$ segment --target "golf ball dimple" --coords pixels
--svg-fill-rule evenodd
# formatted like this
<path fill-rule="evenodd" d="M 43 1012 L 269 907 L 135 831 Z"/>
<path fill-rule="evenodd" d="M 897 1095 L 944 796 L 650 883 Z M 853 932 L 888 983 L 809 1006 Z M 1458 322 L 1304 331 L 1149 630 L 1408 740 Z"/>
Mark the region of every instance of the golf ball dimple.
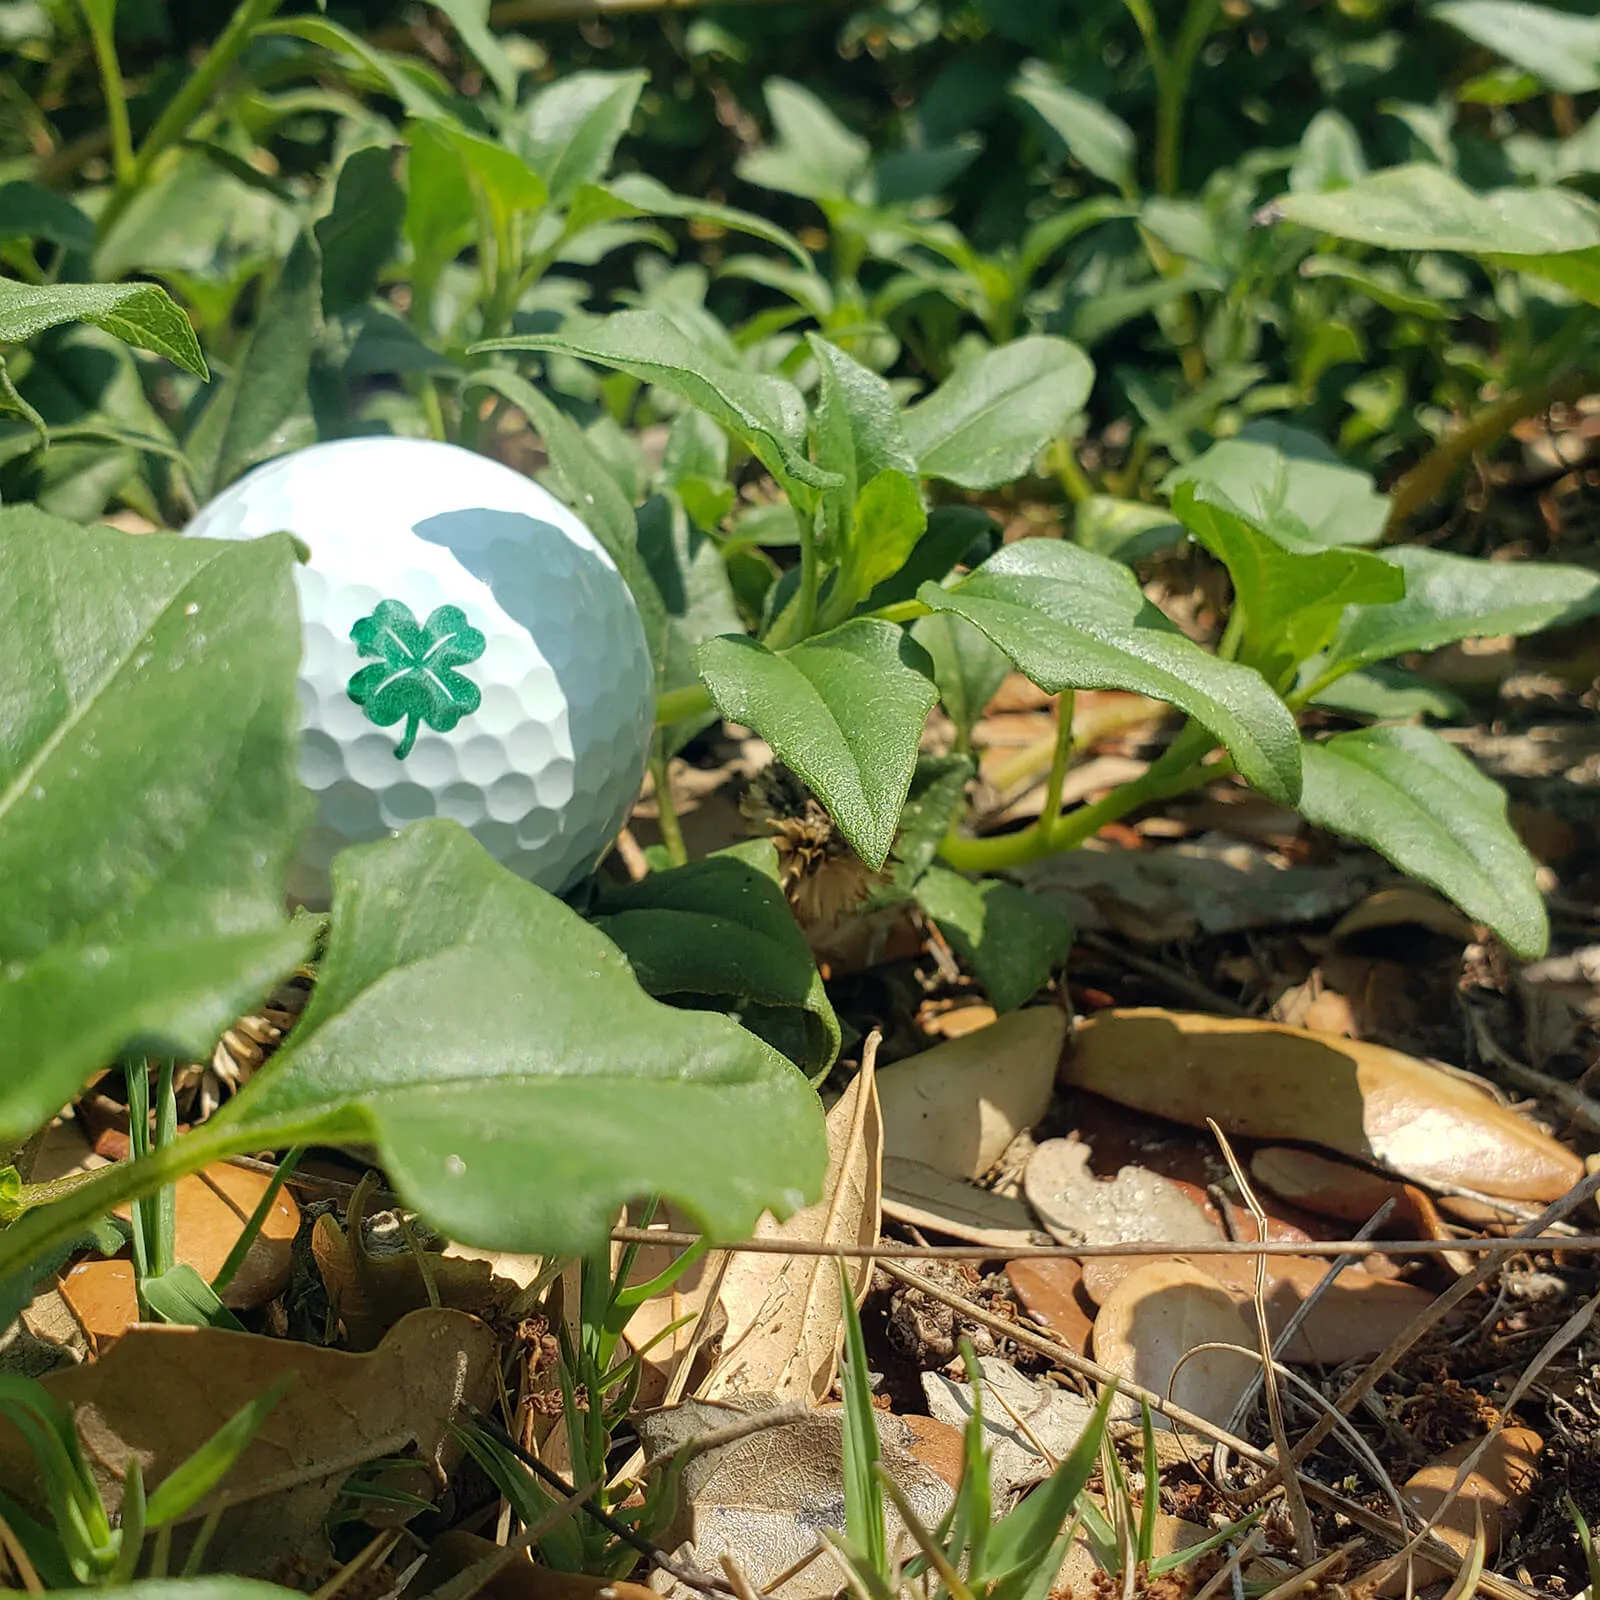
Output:
<path fill-rule="evenodd" d="M 449 817 L 466 826 L 497 861 L 555 893 L 589 871 L 614 839 L 639 793 L 653 722 L 652 674 L 637 609 L 615 565 L 582 522 L 540 486 L 500 463 L 453 445 L 380 436 L 315 445 L 257 467 L 203 507 L 185 531 L 189 536 L 241 540 L 286 530 L 306 545 L 311 557 L 295 569 L 305 639 L 298 683 L 302 720 L 301 775 L 318 806 L 288 881 L 290 894 L 308 906 L 326 905 L 332 857 L 344 846 L 377 839 L 424 817 Z"/>

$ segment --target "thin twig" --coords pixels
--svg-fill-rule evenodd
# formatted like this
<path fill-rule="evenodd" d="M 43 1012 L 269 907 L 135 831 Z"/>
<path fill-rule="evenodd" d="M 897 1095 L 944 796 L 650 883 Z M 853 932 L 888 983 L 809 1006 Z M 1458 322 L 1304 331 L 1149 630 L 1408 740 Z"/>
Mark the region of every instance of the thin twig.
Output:
<path fill-rule="evenodd" d="M 1511 1055 L 1496 1042 L 1473 1004 L 1466 1003 L 1463 1007 L 1480 1053 L 1494 1063 L 1512 1082 L 1556 1106 L 1573 1125 L 1592 1135 L 1600 1134 L 1600 1103 L 1574 1086 L 1541 1072 Z"/>
<path fill-rule="evenodd" d="M 1166 987 L 1168 991 L 1186 999 L 1201 1003 L 1208 1011 L 1243 1019 L 1249 1015 L 1245 1008 L 1211 990 L 1198 980 L 1157 961 L 1128 950 L 1101 934 L 1091 931 L 1081 931 L 1077 937 L 1077 942 L 1123 964 L 1130 969 Z"/>

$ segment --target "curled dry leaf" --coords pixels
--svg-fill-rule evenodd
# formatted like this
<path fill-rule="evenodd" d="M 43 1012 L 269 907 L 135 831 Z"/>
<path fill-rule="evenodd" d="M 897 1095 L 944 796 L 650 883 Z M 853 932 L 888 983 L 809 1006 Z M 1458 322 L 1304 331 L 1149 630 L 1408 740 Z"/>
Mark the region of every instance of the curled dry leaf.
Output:
<path fill-rule="evenodd" d="M 1036 1231 L 1032 1215 L 1023 1201 L 951 1177 L 921 1163 L 887 1156 L 883 1165 L 883 1215 L 923 1230 L 1002 1250 L 1048 1241 L 1048 1236 Z"/>
<path fill-rule="evenodd" d="M 1064 1067 L 1066 1081 L 1143 1110 L 1201 1127 L 1210 1116 L 1228 1133 L 1269 1140 L 1302 1140 L 1387 1169 L 1423 1184 L 1461 1185 L 1507 1199 L 1545 1203 L 1566 1193 L 1585 1174 L 1579 1157 L 1474 1086 L 1413 1058 L 1370 1043 L 1321 1035 L 1269 1023 L 1149 1008 L 1101 1013 L 1080 1026 Z"/>
<path fill-rule="evenodd" d="M 991 1453 L 990 1471 L 993 1492 L 997 1501 L 1013 1491 L 1042 1480 L 1077 1443 L 1092 1417 L 1092 1404 L 1073 1392 L 1023 1376 L 1003 1357 L 980 1357 L 984 1443 Z M 923 1372 L 922 1384 L 932 1417 L 957 1429 L 965 1428 L 973 1409 L 973 1387 L 937 1372 Z"/>
<path fill-rule="evenodd" d="M 730 1554 L 749 1581 L 771 1600 L 802 1600 L 835 1590 L 838 1573 L 826 1557 L 784 1585 L 769 1589 L 769 1581 L 809 1554 L 817 1544 L 816 1529 L 844 1526 L 843 1415 L 839 1410 L 815 1412 L 693 1456 L 684 1468 L 677 1516 L 662 1543 L 702 1570 L 716 1571 L 721 1554 Z M 642 1413 L 636 1419 L 640 1439 L 652 1461 L 772 1405 L 773 1396 L 747 1395 L 727 1404 L 698 1401 Z M 926 1525 L 935 1527 L 954 1499 L 949 1483 L 913 1453 L 917 1439 L 899 1417 L 878 1413 L 883 1463 Z M 887 1508 L 891 1547 L 904 1560 L 915 1551 L 892 1504 Z M 687 1599 L 691 1592 L 674 1585 L 670 1593 Z"/>
<path fill-rule="evenodd" d="M 1102 1304 L 1094 1326 L 1094 1357 L 1101 1365 L 1224 1427 L 1258 1368 L 1258 1362 L 1245 1352 L 1254 1351 L 1257 1340 L 1228 1291 L 1214 1278 L 1185 1261 L 1158 1261 L 1128 1274 Z M 1204 1350 L 1189 1356 L 1201 1344 L 1223 1344 L 1240 1348 Z"/>
<path fill-rule="evenodd" d="M 1492 1558 L 1521 1519 L 1525 1501 L 1537 1475 L 1536 1458 L 1544 1446 L 1541 1436 L 1527 1428 L 1506 1427 L 1491 1440 L 1460 1490 L 1434 1525 L 1434 1533 L 1465 1557 L 1475 1535 L 1478 1515 L 1482 1517 L 1486 1558 Z M 1460 1466 L 1481 1441 L 1472 1440 L 1441 1453 L 1410 1478 L 1400 1492 L 1425 1520 L 1433 1519 L 1455 1482 Z M 1448 1575 L 1444 1568 L 1419 1557 L 1414 1562 L 1416 1588 Z M 1406 1593 L 1404 1565 L 1381 1583 L 1377 1593 L 1385 1596 Z"/>
<path fill-rule="evenodd" d="M 147 1489 L 159 1484 L 230 1417 L 288 1375 L 294 1380 L 219 1488 L 192 1508 L 188 1520 L 227 1505 L 208 1558 L 220 1569 L 251 1577 L 270 1569 L 286 1550 L 315 1549 L 323 1523 L 348 1473 L 365 1462 L 415 1449 L 419 1468 L 405 1487 L 418 1495 L 442 1481 L 457 1452 L 448 1427 L 460 1404 L 486 1406 L 492 1395 L 497 1356 L 495 1336 L 480 1320 L 456 1311 L 426 1309 L 398 1323 L 376 1351 L 360 1355 L 216 1329 L 142 1325 L 129 1330 L 100 1360 L 47 1376 L 45 1389 L 76 1416 L 84 1453 L 109 1510 L 116 1514 L 129 1461 L 138 1457 Z M 38 1474 L 33 1456 L 17 1432 L 0 1421 L 0 1490 L 25 1505 L 37 1504 Z"/>
<path fill-rule="evenodd" d="M 1053 1236 L 1064 1244 L 1114 1244 L 1141 1241 L 1163 1241 L 1178 1244 L 1201 1244 L 1219 1239 L 1219 1229 L 1176 1184 L 1144 1168 L 1124 1166 L 1113 1180 L 1097 1180 L 1089 1170 L 1091 1151 L 1085 1143 L 1066 1139 L 1049 1139 L 1035 1147 L 1024 1172 L 1024 1190 L 1030 1204 Z"/>
<path fill-rule="evenodd" d="M 996 1163 L 1017 1134 L 1040 1120 L 1048 1107 L 1065 1034 L 1066 1016 L 1051 1006 L 1014 1011 L 989 1026 L 944 1043 L 885 1069 L 878 1077 L 886 1156 L 916 1161 L 957 1179 L 977 1179 Z"/>
<path fill-rule="evenodd" d="M 699 1394 L 706 1400 L 761 1393 L 786 1401 L 819 1402 L 832 1388 L 843 1337 L 839 1274 L 834 1258 L 823 1255 L 794 1256 L 747 1253 L 735 1257 L 723 1278 L 720 1299 L 727 1316 L 722 1352 Z M 829 1167 L 823 1200 L 779 1224 L 765 1214 L 756 1228 L 756 1237 L 836 1244 L 875 1245 L 881 1225 L 881 1171 L 884 1134 L 870 1052 L 863 1068 L 827 1116 Z M 870 1281 L 871 1262 L 861 1258 L 849 1266 L 858 1303 Z"/>
<path fill-rule="evenodd" d="M 1283 1359 L 1312 1364 L 1334 1365 L 1379 1353 L 1432 1302 L 1433 1296 L 1414 1285 L 1376 1277 L 1353 1266 L 1345 1269 L 1323 1295 L 1282 1353 Z M 1303 1303 L 1317 1288 L 1332 1263 L 1320 1258 L 1268 1256 L 1265 1295 L 1269 1333 L 1275 1339 Z M 1227 1292 L 1250 1329 L 1255 1327 L 1254 1303 L 1255 1263 L 1248 1256 L 1191 1254 L 1177 1259 L 1207 1274 Z M 1146 1267 L 1149 1257 L 1096 1258 L 1083 1267 L 1083 1292 L 1102 1306 L 1129 1275 Z"/>
<path fill-rule="evenodd" d="M 1283 1199 L 1341 1221 L 1363 1224 L 1391 1198 L 1397 1202 L 1390 1226 L 1404 1237 L 1439 1239 L 1450 1237 L 1430 1197 L 1415 1186 L 1346 1162 L 1300 1149 L 1265 1147 L 1251 1155 L 1251 1173 L 1261 1185 Z"/>

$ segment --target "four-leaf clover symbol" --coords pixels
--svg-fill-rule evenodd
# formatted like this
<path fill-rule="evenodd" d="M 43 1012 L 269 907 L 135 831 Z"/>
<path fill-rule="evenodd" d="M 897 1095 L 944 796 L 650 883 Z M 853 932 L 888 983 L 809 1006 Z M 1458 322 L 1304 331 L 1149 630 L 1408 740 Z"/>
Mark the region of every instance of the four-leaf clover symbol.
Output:
<path fill-rule="evenodd" d="M 376 726 L 387 726 L 405 718 L 405 731 L 393 755 L 402 760 L 411 750 L 421 721 L 438 732 L 447 732 L 478 708 L 482 696 L 478 687 L 454 668 L 478 659 L 486 648 L 485 634 L 469 626 L 464 612 L 453 604 L 436 608 L 420 626 L 409 608 L 401 601 L 385 600 L 351 627 L 350 635 L 362 656 L 379 660 L 353 674 L 346 688 L 349 696 Z"/>

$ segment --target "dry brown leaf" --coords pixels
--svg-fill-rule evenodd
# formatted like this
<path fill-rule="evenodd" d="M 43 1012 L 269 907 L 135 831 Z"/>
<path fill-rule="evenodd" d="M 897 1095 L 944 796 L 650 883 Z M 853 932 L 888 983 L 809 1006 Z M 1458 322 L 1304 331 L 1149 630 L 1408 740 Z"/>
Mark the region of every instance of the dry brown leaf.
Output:
<path fill-rule="evenodd" d="M 1346 1268 L 1324 1294 L 1282 1354 L 1286 1360 L 1333 1365 L 1378 1354 L 1432 1302 L 1433 1295 L 1410 1284 L 1375 1277 L 1357 1267 Z M 1275 1340 L 1305 1299 L 1315 1291 L 1331 1263 L 1321 1258 L 1271 1256 L 1266 1258 L 1266 1306 L 1269 1331 Z M 1194 1253 L 1174 1258 L 1204 1272 L 1226 1289 L 1250 1328 L 1255 1326 L 1253 1299 L 1256 1269 L 1253 1257 Z M 1082 1276 L 1084 1294 L 1103 1305 L 1127 1277 L 1150 1263 L 1149 1257 L 1103 1257 L 1085 1263 Z"/>
<path fill-rule="evenodd" d="M 647 1408 L 681 1396 L 668 1394 L 677 1366 L 698 1339 L 703 1350 L 707 1339 L 721 1333 L 724 1319 L 715 1306 L 707 1317 L 707 1308 L 720 1291 L 729 1260 L 725 1252 L 711 1252 L 697 1260 L 674 1279 L 667 1290 L 640 1304 L 623 1331 L 630 1348 L 643 1352 L 638 1404 Z M 646 1245 L 638 1249 L 627 1281 L 631 1285 L 646 1283 L 666 1271 L 682 1253 L 681 1247 Z M 656 1208 L 649 1228 L 664 1231 L 696 1231 L 694 1220 L 666 1202 Z M 613 1267 L 620 1265 L 622 1246 L 613 1245 Z M 630 1215 L 625 1220 L 637 1226 L 643 1215 Z"/>
<path fill-rule="evenodd" d="M 1505 1536 L 1516 1528 L 1537 1474 L 1536 1459 L 1543 1447 L 1542 1437 L 1527 1428 L 1506 1427 L 1492 1440 L 1433 1530 L 1444 1542 L 1465 1556 L 1475 1535 L 1477 1519 L 1481 1513 L 1487 1558 L 1493 1558 Z M 1442 1453 L 1411 1477 L 1400 1492 L 1425 1520 L 1431 1519 L 1454 1484 L 1460 1466 L 1481 1441 L 1472 1440 Z M 1445 1568 L 1419 1557 L 1414 1560 L 1415 1584 L 1418 1588 L 1448 1574 Z M 1379 1586 L 1380 1595 L 1396 1595 L 1406 1592 L 1404 1567 Z"/>
<path fill-rule="evenodd" d="M 843 1527 L 843 1412 L 825 1409 L 694 1456 L 684 1468 L 678 1517 L 662 1543 L 702 1570 L 716 1570 L 719 1555 L 730 1554 L 753 1585 L 772 1600 L 802 1600 L 836 1591 L 839 1574 L 826 1557 L 785 1585 L 769 1589 L 770 1580 L 810 1553 L 817 1543 L 816 1529 Z M 667 1455 L 693 1440 L 771 1406 L 772 1396 L 747 1395 L 732 1403 L 697 1402 L 641 1413 L 636 1420 L 641 1441 L 652 1459 Z M 883 1462 L 927 1527 L 936 1526 L 954 1498 L 949 1484 L 912 1452 L 916 1439 L 900 1418 L 881 1412 L 878 1417 Z M 887 1508 L 891 1547 L 902 1560 L 915 1551 L 892 1504 Z M 671 1592 L 684 1597 L 691 1592 L 676 1586 Z"/>
<path fill-rule="evenodd" d="M 524 1553 L 513 1557 L 475 1592 L 491 1600 L 603 1600 L 658 1600 L 654 1591 L 642 1584 L 589 1575 L 557 1572 L 534 1564 Z M 432 1542 L 426 1559 L 402 1592 L 401 1600 L 419 1600 L 436 1592 L 449 1580 L 480 1563 L 500 1555 L 503 1547 L 481 1536 L 458 1529 L 444 1533 Z"/>
<path fill-rule="evenodd" d="M 412 1493 L 441 1482 L 457 1451 L 448 1427 L 460 1404 L 486 1405 L 491 1397 L 497 1358 L 496 1337 L 480 1320 L 456 1311 L 427 1309 L 399 1322 L 376 1352 L 360 1355 L 210 1328 L 140 1325 L 129 1330 L 98 1360 L 42 1379 L 52 1397 L 75 1413 L 84 1453 L 110 1511 L 119 1509 L 128 1462 L 137 1456 L 147 1487 L 153 1488 L 232 1416 L 287 1374 L 295 1378 L 218 1490 L 196 1504 L 185 1521 L 227 1504 L 209 1559 L 220 1569 L 251 1576 L 269 1571 L 285 1552 L 314 1549 L 325 1517 L 348 1474 L 362 1463 L 415 1449 L 419 1462 Z M 25 1504 L 37 1504 L 38 1476 L 33 1457 L 20 1435 L 0 1420 L 0 1489 Z"/>
<path fill-rule="evenodd" d="M 1268 1146 L 1253 1152 L 1250 1171 L 1260 1184 L 1283 1199 L 1337 1220 L 1364 1224 L 1391 1198 L 1397 1202 L 1391 1221 L 1391 1233 L 1398 1226 L 1402 1237 L 1441 1239 L 1450 1237 L 1431 1199 L 1419 1188 L 1355 1165 L 1301 1149 Z"/>
<path fill-rule="evenodd" d="M 1065 1032 L 1065 1015 L 1051 1006 L 1016 1011 L 991 1024 L 884 1069 L 879 1075 L 878 1090 L 883 1118 L 885 1155 L 915 1161 L 957 1179 L 980 1178 L 1000 1157 L 1017 1134 L 1037 1122 L 1048 1108 Z"/>
<path fill-rule="evenodd" d="M 1094 1326 L 1094 1359 L 1119 1375 L 1166 1397 L 1195 1414 L 1225 1427 L 1259 1365 L 1246 1351 L 1254 1351 L 1257 1342 L 1233 1298 L 1216 1279 L 1184 1261 L 1158 1261 L 1128 1274 L 1102 1304 Z M 1239 1350 L 1206 1350 L 1183 1360 L 1196 1346 L 1210 1342 L 1238 1346 Z"/>
<path fill-rule="evenodd" d="M 1461 1185 L 1507 1199 L 1546 1203 L 1564 1194 L 1585 1175 L 1579 1157 L 1472 1085 L 1411 1057 L 1370 1043 L 1308 1033 L 1275 1024 L 1150 1008 L 1100 1013 L 1080 1026 L 1063 1068 L 1066 1081 L 1136 1108 L 1199 1127 L 1212 1116 L 1226 1133 L 1256 1138 L 1304 1140 L 1432 1185 Z"/>
<path fill-rule="evenodd" d="M 1029 1314 L 1071 1349 L 1086 1355 L 1091 1346 L 1093 1325 L 1092 1304 L 1081 1287 L 1084 1274 L 1082 1266 L 1075 1260 L 1025 1259 L 1008 1262 L 1006 1272 L 1014 1293 Z"/>
<path fill-rule="evenodd" d="M 923 1230 L 1002 1250 L 1048 1241 L 1048 1237 L 1036 1230 L 1031 1213 L 1020 1199 L 995 1193 L 939 1172 L 919 1162 L 886 1156 L 883 1165 L 883 1215 Z"/>
<path fill-rule="evenodd" d="M 763 1392 L 783 1401 L 819 1402 L 832 1389 L 844 1333 L 839 1276 L 835 1259 L 824 1255 L 791 1256 L 748 1253 L 736 1256 L 723 1277 L 720 1299 L 728 1320 L 721 1353 L 699 1396 L 709 1400 Z M 867 1246 L 876 1244 L 881 1225 L 883 1129 L 870 1051 L 861 1071 L 828 1114 L 829 1165 L 823 1200 L 780 1224 L 765 1213 L 754 1231 L 759 1238 Z M 848 1267 L 858 1303 L 864 1297 L 871 1273 L 871 1261 L 859 1258 Z"/>
<path fill-rule="evenodd" d="M 1472 922 L 1447 901 L 1416 885 L 1402 885 L 1378 890 L 1347 912 L 1332 928 L 1330 936 L 1335 942 L 1344 942 L 1370 931 L 1409 926 L 1422 928 L 1465 945 L 1473 942 L 1477 936 Z"/>
<path fill-rule="evenodd" d="M 1031 1206 L 1056 1240 L 1066 1244 L 1118 1244 L 1139 1241 L 1203 1244 L 1220 1238 L 1220 1230 L 1174 1182 L 1143 1168 L 1125 1165 L 1112 1180 L 1097 1180 L 1089 1170 L 1090 1146 L 1076 1140 L 1049 1139 L 1035 1147 L 1024 1173 L 1024 1190 Z"/>

